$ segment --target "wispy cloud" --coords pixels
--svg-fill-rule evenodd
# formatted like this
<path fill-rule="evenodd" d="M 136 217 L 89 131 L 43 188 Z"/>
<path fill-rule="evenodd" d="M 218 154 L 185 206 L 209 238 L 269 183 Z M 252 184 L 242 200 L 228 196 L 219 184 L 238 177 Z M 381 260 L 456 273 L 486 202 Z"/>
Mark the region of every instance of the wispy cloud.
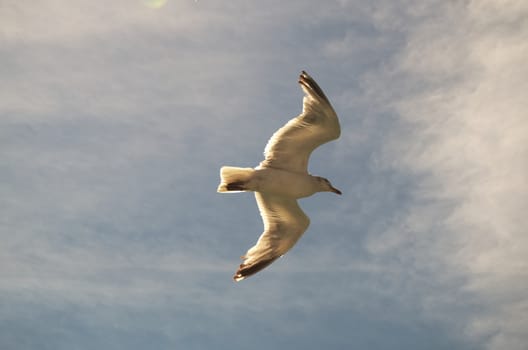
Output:
<path fill-rule="evenodd" d="M 528 54 L 528 46 L 523 39 L 528 33 L 528 29 L 522 20 L 528 9 L 518 3 L 507 10 L 503 6 L 497 13 L 494 4 L 481 2 L 468 4 L 446 4 L 436 17 L 429 17 L 410 31 L 407 46 L 395 62 L 392 86 L 402 84 L 405 90 L 392 99 L 395 109 L 408 126 L 395 132 L 386 150 L 385 163 L 403 172 L 419 176 L 420 181 L 416 184 L 409 212 L 397 226 L 371 241 L 369 247 L 376 254 L 390 255 L 393 249 L 404 249 L 406 255 L 415 259 L 415 266 L 421 266 L 430 271 L 435 279 L 446 277 L 455 283 L 450 287 L 431 294 L 423 300 L 429 313 L 437 316 L 459 298 L 469 303 L 474 303 L 480 307 L 467 313 L 467 334 L 488 349 L 521 349 L 527 341 L 526 299 L 522 291 L 527 289 L 528 244 L 524 232 L 528 222 L 524 213 L 528 205 L 528 184 L 525 175 L 528 171 L 528 126 L 525 116 L 524 102 L 526 98 L 528 69 L 522 62 Z"/>
<path fill-rule="evenodd" d="M 0 89 L 0 275 L 0 306 L 11 305 L 0 316 L 2 345 L 24 344 L 27 349 L 50 339 L 49 348 L 71 348 L 71 344 L 85 344 L 87 348 L 140 348 L 153 343 L 161 348 L 231 346 L 270 346 L 401 348 L 521 349 L 526 342 L 527 241 L 524 237 L 528 163 L 528 130 L 524 108 L 527 85 L 526 5 L 511 0 L 508 7 L 488 2 L 459 3 L 400 1 L 315 3 L 275 1 L 265 7 L 240 1 L 214 4 L 206 1 L 170 1 L 160 10 L 149 9 L 140 1 L 66 3 L 50 0 L 36 4 L 21 1 L 3 6 L 0 12 L 4 35 L 2 83 L 9 88 Z M 229 279 L 241 255 L 262 231 L 260 220 L 252 195 L 220 196 L 215 193 L 220 165 L 255 166 L 271 133 L 300 110 L 302 94 L 295 81 L 300 69 L 308 69 L 327 92 L 340 116 L 343 130 L 341 139 L 314 152 L 309 170 L 329 178 L 346 194 L 339 199 L 323 194 L 300 202 L 313 220 L 308 232 L 290 254 L 247 283 L 235 284 Z"/>

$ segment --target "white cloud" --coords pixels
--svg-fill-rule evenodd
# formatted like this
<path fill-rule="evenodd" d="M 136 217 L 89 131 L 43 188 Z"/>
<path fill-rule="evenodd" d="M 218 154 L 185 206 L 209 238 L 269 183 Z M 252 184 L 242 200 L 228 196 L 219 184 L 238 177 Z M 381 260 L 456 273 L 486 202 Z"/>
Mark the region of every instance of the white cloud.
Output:
<path fill-rule="evenodd" d="M 467 334 L 478 342 L 490 337 L 484 346 L 490 349 L 522 349 L 527 342 L 526 296 L 523 291 L 528 290 L 528 240 L 525 233 L 528 222 L 525 212 L 528 207 L 528 123 L 526 117 L 526 103 L 528 87 L 528 69 L 524 62 L 528 54 L 526 15 L 528 7 L 518 0 L 510 7 L 501 5 L 499 11 L 493 3 L 446 4 L 441 12 L 411 30 L 407 47 L 396 62 L 395 80 L 391 86 L 401 83 L 404 88 L 401 98 L 390 98 L 407 127 L 408 135 L 397 130 L 384 159 L 401 171 L 410 172 L 422 178 L 414 193 L 415 204 L 410 209 L 410 213 L 395 229 L 369 242 L 371 251 L 377 254 L 413 243 L 413 249 L 403 248 L 415 258 L 418 265 L 432 264 L 433 278 L 439 278 L 442 274 L 452 278 L 462 278 L 466 281 L 442 292 L 457 295 L 457 290 L 469 294 L 467 301 L 479 305 L 479 311 L 468 314 Z M 441 313 L 454 299 L 440 300 L 428 311 L 433 314 Z"/>
<path fill-rule="evenodd" d="M 323 5 L 277 1 L 265 7 L 242 1 L 215 3 L 204 1 L 170 1 L 156 12 L 139 2 L 63 2 L 50 0 L 33 4 L 21 1 L 0 5 L 6 63 L 1 74 L 5 88 L 0 91 L 0 164 L 1 220 L 0 272 L 3 279 L 0 296 L 27 310 L 27 305 L 64 311 L 69 303 L 87 312 L 82 325 L 94 330 L 95 325 L 153 330 L 163 322 L 163 335 L 178 341 L 220 322 L 230 336 L 253 344 L 254 329 L 266 329 L 263 334 L 310 342 L 305 330 L 328 329 L 310 345 L 351 345 L 350 332 L 359 335 L 352 340 L 388 349 L 393 343 L 431 344 L 429 337 L 436 335 L 436 348 L 448 348 L 442 340 L 466 337 L 472 344 L 515 349 L 525 342 L 527 243 L 521 231 L 528 225 L 522 209 L 527 207 L 527 129 L 523 106 L 527 89 L 525 5 L 511 0 L 508 7 L 489 2 L 343 1 Z M 243 167 L 257 162 L 269 134 L 301 109 L 301 93 L 295 82 L 299 69 L 311 69 L 342 117 L 342 139 L 315 152 L 311 166 L 314 172 L 330 178 L 346 194 L 338 199 L 322 194 L 301 203 L 313 219 L 310 229 L 294 251 L 256 279 L 235 286 L 229 279 L 241 254 L 257 237 L 262 228 L 252 196 L 216 197 L 218 165 L 235 161 Z M 33 324 L 31 315 L 20 318 L 15 307 L 0 322 Z M 163 315 L 155 322 L 127 319 L 130 313 Z M 187 324 L 190 314 L 200 313 L 200 325 Z M 294 317 L 300 322 L 292 329 L 281 326 Z M 40 332 L 48 336 L 46 325 L 39 325 Z M 388 327 L 381 338 L 377 332 Z"/>

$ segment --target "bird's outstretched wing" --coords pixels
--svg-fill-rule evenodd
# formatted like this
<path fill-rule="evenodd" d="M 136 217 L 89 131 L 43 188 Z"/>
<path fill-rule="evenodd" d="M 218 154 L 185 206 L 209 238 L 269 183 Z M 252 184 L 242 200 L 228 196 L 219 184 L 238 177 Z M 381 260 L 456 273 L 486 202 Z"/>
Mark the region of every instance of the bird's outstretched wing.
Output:
<path fill-rule="evenodd" d="M 322 90 L 317 84 L 304 70 L 299 77 L 299 82 L 305 93 L 303 101 L 303 110 L 301 114 L 288 122 L 281 128 L 275 132 L 269 140 L 264 150 L 265 160 L 260 163 L 259 167 L 267 167 L 280 169 L 302 173 L 306 173 L 309 158 L 312 151 L 320 145 L 330 141 L 336 139 L 340 136 L 340 126 L 336 113 Z"/>
<path fill-rule="evenodd" d="M 310 221 L 300 207 L 295 199 L 255 192 L 255 196 L 264 225 L 264 231 L 255 245 L 248 250 L 246 254 L 242 257 L 243 261 L 239 268 L 233 277 L 235 281 L 239 281 L 265 268 L 292 248 L 308 227 Z"/>

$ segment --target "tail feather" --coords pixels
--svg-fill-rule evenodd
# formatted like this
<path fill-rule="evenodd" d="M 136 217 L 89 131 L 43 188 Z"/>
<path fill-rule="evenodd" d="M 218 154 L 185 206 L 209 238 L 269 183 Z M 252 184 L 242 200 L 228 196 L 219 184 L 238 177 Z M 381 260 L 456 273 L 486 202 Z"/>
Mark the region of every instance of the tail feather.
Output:
<path fill-rule="evenodd" d="M 247 185 L 251 179 L 252 174 L 255 170 L 252 168 L 241 168 L 237 167 L 223 166 L 220 171 L 221 182 L 218 187 L 217 192 L 237 192 L 249 190 Z"/>

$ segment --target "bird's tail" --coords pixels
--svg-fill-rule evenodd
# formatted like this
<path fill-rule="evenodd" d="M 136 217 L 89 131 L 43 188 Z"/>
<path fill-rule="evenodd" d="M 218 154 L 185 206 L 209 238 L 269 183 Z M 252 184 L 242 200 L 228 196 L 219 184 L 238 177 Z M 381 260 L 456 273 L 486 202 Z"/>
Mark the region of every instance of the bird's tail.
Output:
<path fill-rule="evenodd" d="M 217 192 L 239 192 L 249 190 L 247 185 L 251 179 L 253 174 L 256 171 L 252 168 L 241 168 L 237 167 L 223 166 L 220 171 L 221 182 L 218 187 Z"/>

